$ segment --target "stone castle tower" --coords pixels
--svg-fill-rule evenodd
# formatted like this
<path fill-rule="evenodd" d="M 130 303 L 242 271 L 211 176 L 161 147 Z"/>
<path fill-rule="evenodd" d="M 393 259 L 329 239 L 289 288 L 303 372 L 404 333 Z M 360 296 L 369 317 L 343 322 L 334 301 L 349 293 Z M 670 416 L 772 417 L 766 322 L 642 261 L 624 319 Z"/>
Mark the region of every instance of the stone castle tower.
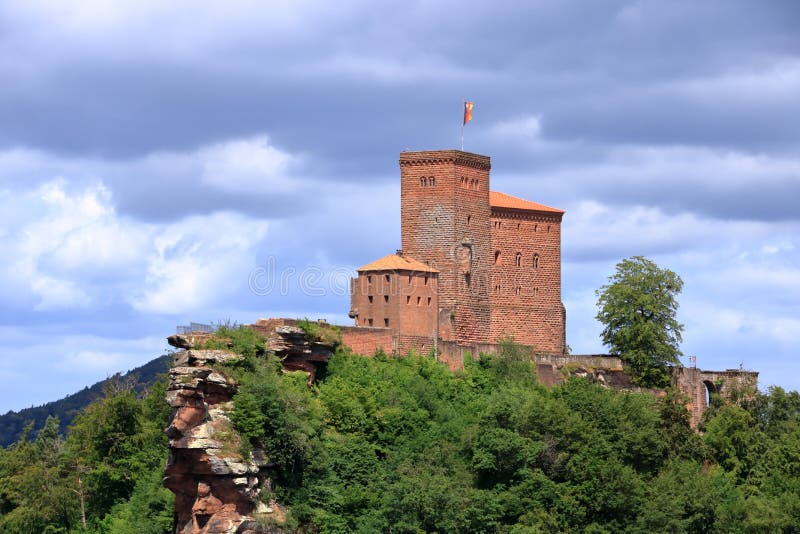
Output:
<path fill-rule="evenodd" d="M 500 193 L 490 191 L 490 157 L 456 150 L 405 152 L 400 154 L 401 188 L 401 251 L 360 268 L 358 278 L 353 281 L 351 315 L 359 326 L 392 329 L 392 351 L 435 347 L 438 339 L 466 345 L 493 343 L 507 336 L 545 353 L 562 354 L 565 348 L 565 314 L 561 299 L 560 225 L 564 211 Z M 434 309 L 417 305 L 417 297 L 423 293 Z M 418 286 L 417 281 L 434 280 L 431 285 Z M 367 280 L 382 281 L 381 287 Z"/>

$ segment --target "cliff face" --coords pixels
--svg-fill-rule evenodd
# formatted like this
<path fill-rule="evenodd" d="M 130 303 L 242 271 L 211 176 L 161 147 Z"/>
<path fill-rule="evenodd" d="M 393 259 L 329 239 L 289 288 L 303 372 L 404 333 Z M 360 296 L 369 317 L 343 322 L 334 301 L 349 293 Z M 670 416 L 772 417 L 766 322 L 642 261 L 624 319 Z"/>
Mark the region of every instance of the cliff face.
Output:
<path fill-rule="evenodd" d="M 269 452 L 252 445 L 244 457 L 242 443 L 229 417 L 238 385 L 224 370 L 224 363 L 242 359 L 240 355 L 225 350 L 201 350 L 193 347 L 203 346 L 210 334 L 170 335 L 168 342 L 180 350 L 175 353 L 174 364 L 170 371 L 167 401 L 173 408 L 172 420 L 166 432 L 170 440 L 164 485 L 175 494 L 176 534 L 275 534 L 283 532 L 280 526 L 285 522 L 285 509 L 274 500 L 264 503 L 262 497 L 271 494 Z M 284 324 L 259 325 L 251 327 L 266 336 L 265 348 L 281 359 L 284 371 L 301 370 L 307 372 L 311 383 L 318 364 L 329 360 L 336 344 L 311 340 L 301 328 Z"/>
<path fill-rule="evenodd" d="M 173 419 L 166 431 L 170 439 L 168 462 L 165 471 L 165 486 L 175 493 L 176 534 L 258 533 L 268 531 L 254 519 L 258 517 L 276 516 L 274 522 L 280 522 L 282 512 L 275 502 L 269 507 L 260 501 L 261 492 L 269 489 L 270 480 L 266 470 L 268 466 L 265 451 L 256 448 L 246 457 L 242 457 L 240 440 L 228 416 L 233 407 L 232 398 L 237 387 L 230 377 L 212 368 L 213 364 L 241 358 L 241 356 L 226 351 L 189 349 L 176 352 L 174 366 L 169 372 L 170 382 L 166 399 L 173 408 Z"/>

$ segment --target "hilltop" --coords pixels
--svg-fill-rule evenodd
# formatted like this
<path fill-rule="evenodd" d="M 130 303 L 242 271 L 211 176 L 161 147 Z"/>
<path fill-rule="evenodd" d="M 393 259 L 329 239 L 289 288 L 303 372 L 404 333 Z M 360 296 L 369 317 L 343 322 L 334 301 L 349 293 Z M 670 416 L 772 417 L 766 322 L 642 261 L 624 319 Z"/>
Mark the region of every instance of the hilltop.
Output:
<path fill-rule="evenodd" d="M 56 401 L 18 411 L 10 411 L 0 417 L 0 447 L 6 447 L 18 440 L 26 424 L 33 422 L 33 435 L 43 428 L 47 417 L 52 415 L 58 417 L 60 422 L 59 431 L 64 436 L 73 418 L 95 400 L 102 398 L 104 387 L 112 381 L 119 380 L 125 382 L 132 381 L 136 392 L 141 393 L 152 385 L 162 373 L 166 373 L 171 364 L 171 355 L 162 355 L 139 367 L 129 370 L 125 374 L 117 373 L 112 376 Z"/>

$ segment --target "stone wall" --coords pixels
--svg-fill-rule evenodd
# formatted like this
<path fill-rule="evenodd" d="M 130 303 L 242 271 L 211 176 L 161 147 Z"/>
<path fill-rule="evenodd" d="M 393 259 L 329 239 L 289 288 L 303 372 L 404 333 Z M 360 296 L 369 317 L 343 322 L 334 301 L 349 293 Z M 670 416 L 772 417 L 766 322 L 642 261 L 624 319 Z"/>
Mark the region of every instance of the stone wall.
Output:
<path fill-rule="evenodd" d="M 696 426 L 702 419 L 704 412 L 708 408 L 710 395 L 719 394 L 725 399 L 729 399 L 733 396 L 742 395 L 746 396 L 754 392 L 757 386 L 758 373 L 750 371 L 731 369 L 723 371 L 707 371 L 695 368 L 688 368 L 683 367 L 674 369 L 673 376 L 675 383 L 683 394 L 687 396 L 689 400 L 687 406 L 691 415 L 692 425 Z"/>
<path fill-rule="evenodd" d="M 563 306 L 561 302 L 561 213 L 551 213 L 493 207 L 491 232 L 492 252 L 492 261 L 489 294 L 491 309 L 491 329 L 490 341 L 494 342 L 505 336 L 511 336 L 519 343 L 536 347 L 540 350 L 551 353 L 563 353 L 565 346 L 565 330 Z"/>
<path fill-rule="evenodd" d="M 439 270 L 439 298 L 440 316 L 448 317 L 451 323 L 440 329 L 439 337 L 464 342 L 477 342 L 489 339 L 489 318 L 488 285 L 490 242 L 489 172 L 491 164 L 489 157 L 453 150 L 440 151 L 402 152 L 400 158 L 401 180 L 401 229 L 403 253 Z"/>
<path fill-rule="evenodd" d="M 353 353 L 365 356 L 373 356 L 379 349 L 388 354 L 393 354 L 396 349 L 396 344 L 390 328 L 342 326 L 340 328 L 342 336 L 342 344 L 351 349 Z"/>

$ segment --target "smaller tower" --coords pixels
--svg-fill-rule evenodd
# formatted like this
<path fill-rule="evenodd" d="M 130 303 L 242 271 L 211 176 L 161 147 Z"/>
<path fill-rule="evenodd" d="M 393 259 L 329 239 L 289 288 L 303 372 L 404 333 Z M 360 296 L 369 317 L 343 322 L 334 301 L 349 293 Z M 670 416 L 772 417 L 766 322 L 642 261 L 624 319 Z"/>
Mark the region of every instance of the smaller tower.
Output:
<path fill-rule="evenodd" d="M 357 269 L 358 277 L 351 280 L 351 304 L 350 317 L 354 319 L 356 326 L 390 329 L 392 334 L 392 351 L 401 354 L 413 349 L 419 353 L 427 353 L 435 349 L 438 336 L 438 279 L 439 271 L 398 251 Z"/>

